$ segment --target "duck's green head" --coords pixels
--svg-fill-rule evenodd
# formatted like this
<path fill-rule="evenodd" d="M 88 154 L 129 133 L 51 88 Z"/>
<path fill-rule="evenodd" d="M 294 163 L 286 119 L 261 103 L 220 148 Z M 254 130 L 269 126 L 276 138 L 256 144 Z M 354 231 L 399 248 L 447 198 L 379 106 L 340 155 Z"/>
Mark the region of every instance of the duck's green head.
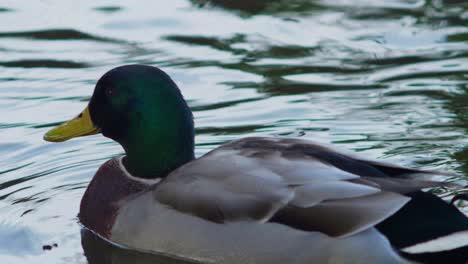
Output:
<path fill-rule="evenodd" d="M 193 159 L 194 133 L 192 114 L 177 86 L 166 73 L 155 67 L 143 65 L 127 65 L 112 69 L 101 77 L 97 83 L 94 92 L 87 108 L 75 118 L 47 132 L 43 138 L 48 141 L 58 142 L 77 137 L 100 133 L 120 143 L 127 153 L 124 163 L 128 171 L 134 175 L 147 178 L 154 177 L 161 177 L 181 165 Z"/>

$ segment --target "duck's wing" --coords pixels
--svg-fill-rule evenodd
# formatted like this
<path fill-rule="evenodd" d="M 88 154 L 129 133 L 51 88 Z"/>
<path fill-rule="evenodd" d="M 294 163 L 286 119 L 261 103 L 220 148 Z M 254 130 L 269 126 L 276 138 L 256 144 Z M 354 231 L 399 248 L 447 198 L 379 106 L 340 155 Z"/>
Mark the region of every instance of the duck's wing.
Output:
<path fill-rule="evenodd" d="M 280 138 L 259 138 L 246 138 L 223 145 L 200 158 L 181 167 L 169 175 L 152 192 L 156 201 L 181 212 L 194 215 L 213 222 L 222 223 L 242 221 L 275 222 L 308 231 L 317 231 L 334 236 L 347 236 L 374 226 L 395 213 L 411 199 L 405 193 L 442 184 L 434 181 L 412 179 L 411 175 L 417 174 L 432 173 L 395 166 L 374 161 L 368 161 L 335 151 L 325 146 L 304 140 Z"/>

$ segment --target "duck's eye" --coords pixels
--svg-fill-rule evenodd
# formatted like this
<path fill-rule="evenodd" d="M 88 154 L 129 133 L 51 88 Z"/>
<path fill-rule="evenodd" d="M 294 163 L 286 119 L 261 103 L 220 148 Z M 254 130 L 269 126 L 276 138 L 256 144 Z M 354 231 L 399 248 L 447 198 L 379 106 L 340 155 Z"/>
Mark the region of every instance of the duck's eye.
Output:
<path fill-rule="evenodd" d="M 107 87 L 105 91 L 106 96 L 112 97 L 111 96 L 115 95 L 115 89 L 112 87 Z"/>

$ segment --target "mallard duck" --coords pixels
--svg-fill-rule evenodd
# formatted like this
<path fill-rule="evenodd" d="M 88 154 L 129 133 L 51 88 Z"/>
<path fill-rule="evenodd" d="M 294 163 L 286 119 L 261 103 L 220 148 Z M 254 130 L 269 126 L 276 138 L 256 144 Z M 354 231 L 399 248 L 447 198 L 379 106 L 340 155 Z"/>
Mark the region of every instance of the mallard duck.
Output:
<path fill-rule="evenodd" d="M 125 151 L 125 155 L 105 162 L 97 171 L 82 198 L 79 215 L 82 225 L 111 242 L 137 250 L 175 256 L 205 263 L 405 263 L 412 261 L 463 263 L 468 260 L 468 218 L 455 207 L 434 195 L 420 190 L 447 184 L 426 178 L 443 173 L 408 168 L 358 157 L 309 140 L 273 137 L 247 137 L 227 143 L 198 158 L 194 157 L 194 127 L 192 114 L 178 87 L 166 73 L 155 67 L 143 65 L 127 65 L 112 69 L 101 77 L 97 83 L 88 107 L 75 118 L 47 132 L 44 137 L 47 141 L 59 142 L 78 137 L 99 133 L 119 143 Z"/>

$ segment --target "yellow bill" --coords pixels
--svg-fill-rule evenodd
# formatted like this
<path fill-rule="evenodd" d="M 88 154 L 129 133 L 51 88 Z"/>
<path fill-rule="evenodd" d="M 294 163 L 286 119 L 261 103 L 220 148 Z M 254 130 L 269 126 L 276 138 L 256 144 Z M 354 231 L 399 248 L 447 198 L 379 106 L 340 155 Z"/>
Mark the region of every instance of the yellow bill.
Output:
<path fill-rule="evenodd" d="M 96 127 L 91 120 L 89 110 L 87 106 L 82 113 L 73 119 L 58 126 L 48 131 L 44 136 L 44 140 L 52 142 L 60 142 L 68 140 L 72 138 L 100 133 L 100 129 Z"/>

